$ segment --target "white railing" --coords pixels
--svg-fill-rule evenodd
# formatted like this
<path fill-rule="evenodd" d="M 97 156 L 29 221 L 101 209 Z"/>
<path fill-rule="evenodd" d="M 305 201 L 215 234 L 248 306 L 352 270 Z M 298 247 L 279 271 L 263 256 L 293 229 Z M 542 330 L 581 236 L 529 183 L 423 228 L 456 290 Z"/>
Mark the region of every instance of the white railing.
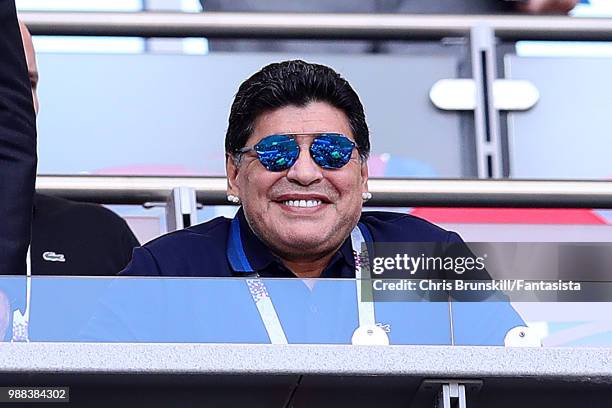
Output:
<path fill-rule="evenodd" d="M 416 206 L 475 207 L 530 207 L 553 208 L 612 208 L 612 182 L 606 181 L 515 180 L 437 179 L 369 179 L 369 189 L 374 196 L 367 205 L 406 207 Z M 194 188 L 198 203 L 208 205 L 229 204 L 226 199 L 226 189 L 227 183 L 225 177 L 161 177 L 139 176 L 38 176 L 36 186 L 38 192 L 81 201 L 96 202 L 106 204 L 143 204 L 149 202 L 165 202 L 173 189 L 179 187 Z"/>
<path fill-rule="evenodd" d="M 612 18 L 577 18 L 554 16 L 507 16 L 455 15 L 361 14 L 231 13 L 210 12 L 202 13 L 174 13 L 140 12 L 134 13 L 104 12 L 23 12 L 19 16 L 29 27 L 33 34 L 46 35 L 83 35 L 169 37 L 185 37 L 196 36 L 234 38 L 301 38 L 324 39 L 336 38 L 351 39 L 438 39 L 447 37 L 468 35 L 472 28 L 483 25 L 491 28 L 497 37 L 508 40 L 529 39 L 552 40 L 612 40 Z"/>

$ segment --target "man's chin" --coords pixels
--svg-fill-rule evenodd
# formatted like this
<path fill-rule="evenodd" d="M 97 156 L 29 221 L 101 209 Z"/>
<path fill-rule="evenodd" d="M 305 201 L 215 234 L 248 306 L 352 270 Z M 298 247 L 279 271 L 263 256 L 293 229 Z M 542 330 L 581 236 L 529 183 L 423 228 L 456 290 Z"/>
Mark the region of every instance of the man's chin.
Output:
<path fill-rule="evenodd" d="M 312 234 L 307 234 L 302 231 L 298 234 L 292 234 L 284 235 L 282 239 L 278 242 L 282 248 L 282 252 L 289 253 L 295 256 L 300 257 L 307 255 L 315 255 L 331 251 L 335 248 L 330 248 L 330 238 L 327 234 L 323 235 L 320 233 L 313 232 Z"/>

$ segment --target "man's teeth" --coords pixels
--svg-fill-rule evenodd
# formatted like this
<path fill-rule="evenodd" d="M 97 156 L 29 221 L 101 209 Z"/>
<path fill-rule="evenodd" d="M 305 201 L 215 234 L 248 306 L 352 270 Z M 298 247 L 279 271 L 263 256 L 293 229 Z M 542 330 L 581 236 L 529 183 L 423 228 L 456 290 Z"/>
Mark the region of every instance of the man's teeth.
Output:
<path fill-rule="evenodd" d="M 293 207 L 313 207 L 321 205 L 323 203 L 319 200 L 288 200 L 283 202 L 285 205 Z"/>

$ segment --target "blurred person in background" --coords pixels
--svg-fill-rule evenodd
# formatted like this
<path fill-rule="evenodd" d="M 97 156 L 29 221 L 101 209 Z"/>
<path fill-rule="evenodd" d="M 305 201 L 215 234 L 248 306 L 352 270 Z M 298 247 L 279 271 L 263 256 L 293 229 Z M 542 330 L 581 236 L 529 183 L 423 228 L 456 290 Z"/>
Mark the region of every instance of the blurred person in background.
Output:
<path fill-rule="evenodd" d="M 127 223 L 119 216 L 101 205 L 77 202 L 36 193 L 34 197 L 34 215 L 32 227 L 31 264 L 33 275 L 65 275 L 103 276 L 114 275 L 126 266 L 131 258 L 132 249 L 140 245 Z M 37 114 L 39 109 L 39 102 L 37 92 L 39 75 L 32 38 L 25 24 L 20 23 L 23 45 L 26 56 L 33 102 Z"/>
<path fill-rule="evenodd" d="M 0 6 L 0 274 L 25 274 L 25 260 L 31 232 L 32 207 L 36 169 L 36 123 L 27 73 L 26 62 L 21 44 L 14 3 L 13 1 L 1 1 Z"/>
<path fill-rule="evenodd" d="M 11 283 L 18 282 L 23 284 L 23 279 L 15 277 L 7 277 L 2 275 L 26 275 L 26 256 L 31 234 L 32 206 L 36 171 L 36 122 L 30 86 L 28 79 L 26 61 L 20 37 L 14 1 L 1 1 L 0 5 L 0 342 L 10 325 L 11 311 L 11 302 L 16 296 Z"/>
<path fill-rule="evenodd" d="M 97 276 L 114 275 L 127 265 L 131 257 L 132 249 L 140 245 L 127 224 L 123 219 L 111 211 L 99 205 L 80 203 L 35 193 L 34 198 L 31 245 L 30 250 L 30 266 L 32 275 L 86 276 Z M 24 281 L 3 279 L 0 283 L 0 340 L 28 341 L 28 318 L 29 300 L 26 296 L 26 286 Z M 15 21 L 16 43 L 25 54 L 29 79 L 26 96 L 29 103 L 33 105 L 32 114 L 34 119 L 40 107 L 37 92 L 39 76 L 35 52 L 31 36 L 25 24 Z M 0 34 L 0 44 L 6 38 Z M 0 64 L 4 63 L 5 59 L 0 59 Z M 22 316 L 16 324 L 17 316 Z M 0 30 L 8 25 L 2 24 Z"/>
<path fill-rule="evenodd" d="M 580 0 L 413 0 L 311 0 L 307 1 L 265 0 L 200 0 L 203 10 L 214 12 L 263 12 L 308 13 L 417 14 L 493 14 L 506 13 L 551 14 L 567 14 Z M 414 48 L 405 49 L 395 45 L 387 48 L 384 43 L 363 41 L 329 40 L 306 41 L 298 40 L 287 40 L 279 41 L 242 39 L 238 40 L 209 39 L 209 47 L 211 51 L 241 51 L 319 53 L 391 52 L 412 52 Z"/>

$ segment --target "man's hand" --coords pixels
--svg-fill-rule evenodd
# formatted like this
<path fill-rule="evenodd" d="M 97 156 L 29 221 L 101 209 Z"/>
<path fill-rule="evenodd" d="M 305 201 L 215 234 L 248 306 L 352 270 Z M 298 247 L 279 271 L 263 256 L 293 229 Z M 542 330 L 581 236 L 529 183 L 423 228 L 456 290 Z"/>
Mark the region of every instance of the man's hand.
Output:
<path fill-rule="evenodd" d="M 566 14 L 575 7 L 579 0 L 530 0 L 525 3 L 521 3 L 517 5 L 518 10 L 526 13 L 537 14 L 543 13 L 544 14 Z"/>

